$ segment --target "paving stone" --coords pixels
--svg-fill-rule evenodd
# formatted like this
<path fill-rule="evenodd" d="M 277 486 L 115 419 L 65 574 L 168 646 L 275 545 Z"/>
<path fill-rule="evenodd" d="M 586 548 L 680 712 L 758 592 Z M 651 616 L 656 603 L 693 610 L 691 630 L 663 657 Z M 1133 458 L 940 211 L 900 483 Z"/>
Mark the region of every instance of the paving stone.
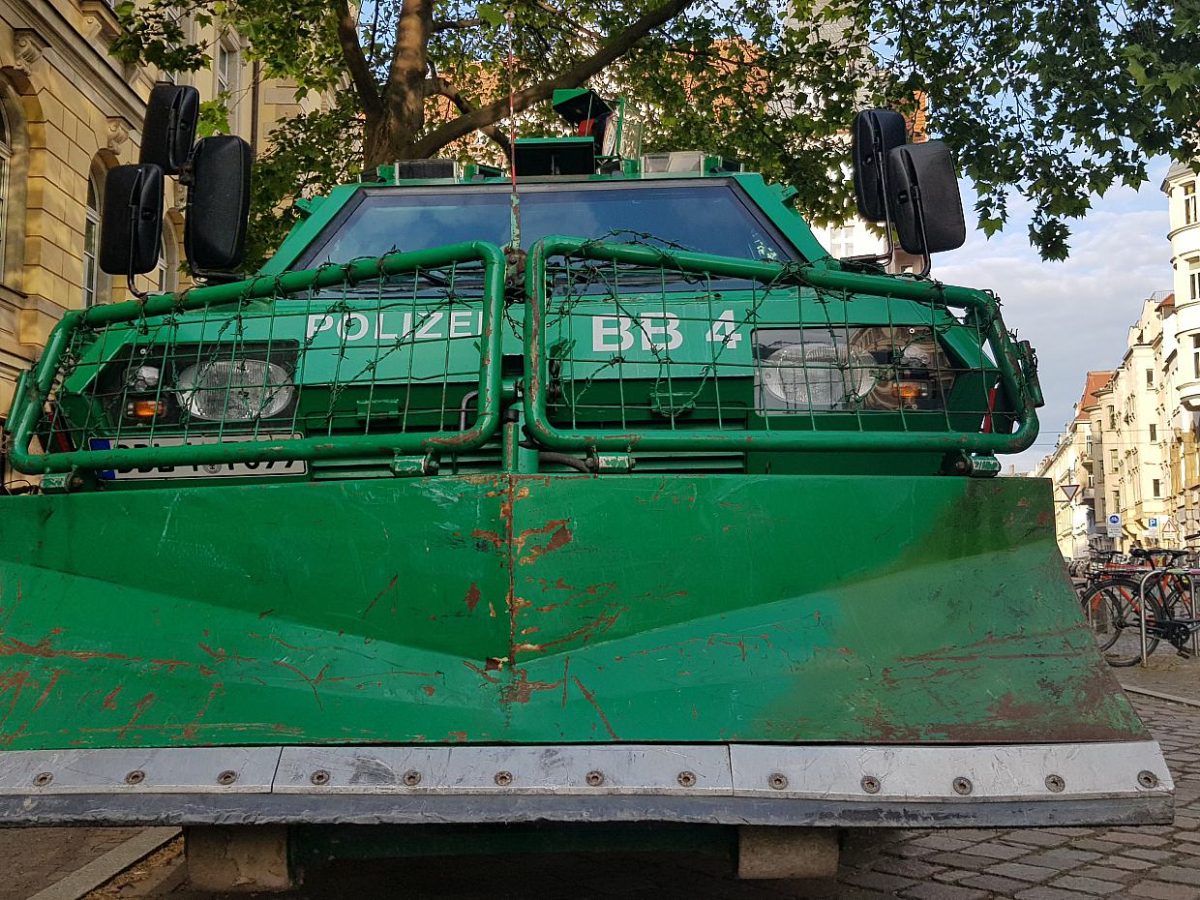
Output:
<path fill-rule="evenodd" d="M 925 879 L 931 877 L 935 872 L 940 871 L 940 867 L 920 860 L 904 859 L 892 857 L 881 857 L 870 864 L 869 868 L 876 871 L 919 879 Z"/>
<path fill-rule="evenodd" d="M 962 880 L 959 884 L 981 889 L 997 893 L 1007 894 L 1026 889 L 1029 885 L 1024 882 L 989 874 L 971 876 Z"/>
<path fill-rule="evenodd" d="M 1015 895 L 1016 900 L 1080 900 L 1091 895 L 1073 891 L 1040 885 L 1021 892 Z"/>
<path fill-rule="evenodd" d="M 1048 866 L 1053 868 L 1068 869 L 1084 863 L 1091 862 L 1101 858 L 1101 854 L 1088 851 L 1077 851 L 1066 847 L 1044 851 L 1024 857 L 1022 861 L 1032 865 Z"/>
<path fill-rule="evenodd" d="M 1070 848 L 1098 852 L 1105 854 L 1125 849 L 1126 845 L 1096 838 L 1084 838 L 1070 842 Z"/>
<path fill-rule="evenodd" d="M 1042 829 L 1028 829 L 1004 832 L 1003 838 L 1006 842 L 1045 847 L 1055 847 L 1072 841 L 1071 837 Z"/>
<path fill-rule="evenodd" d="M 888 845 L 882 848 L 881 852 L 887 855 L 907 859 L 926 857 L 937 852 L 934 848 L 927 847 L 911 843 L 906 844 Z"/>
<path fill-rule="evenodd" d="M 1152 898 L 1156 900 L 1200 900 L 1200 889 L 1193 888 L 1188 886 L 1157 881 L 1142 881 L 1126 889 L 1133 896 Z"/>
<path fill-rule="evenodd" d="M 1080 876 L 1072 874 L 1060 878 L 1052 882 L 1052 886 L 1088 893 L 1094 896 L 1103 896 L 1121 889 L 1123 885 L 1119 882 L 1114 882 Z"/>
<path fill-rule="evenodd" d="M 971 855 L 964 852 L 956 853 L 941 853 L 925 858 L 925 862 L 954 869 L 962 869 L 977 873 L 981 872 L 989 865 L 995 862 L 994 858 Z"/>
<path fill-rule="evenodd" d="M 950 851 L 960 850 L 973 844 L 973 841 L 954 837 L 941 833 L 936 832 L 917 839 L 913 843 L 919 846 L 929 847 L 935 850 Z"/>
<path fill-rule="evenodd" d="M 968 869 L 951 868 L 939 871 L 933 875 L 933 879 L 939 882 L 951 883 L 955 883 L 965 878 L 980 874 L 978 870 Z"/>
<path fill-rule="evenodd" d="M 1131 877 L 1131 873 L 1127 870 L 1108 866 L 1109 859 L 1100 860 L 1105 865 L 1095 864 L 1086 865 L 1072 871 L 1072 875 L 1080 877 L 1093 878 L 1110 881 L 1123 882 Z"/>
<path fill-rule="evenodd" d="M 839 876 L 839 883 L 847 883 L 877 890 L 895 892 L 914 883 L 914 879 L 896 875 L 868 870 L 851 870 L 847 876 Z"/>
<path fill-rule="evenodd" d="M 1096 832 L 1097 828 L 1077 827 L 1052 827 L 1041 829 L 1045 832 L 1068 836 L 1069 837 L 1083 837 Z"/>
<path fill-rule="evenodd" d="M 1126 857 L 1131 857 L 1158 862 L 1173 858 L 1175 854 L 1169 851 L 1158 850 L 1154 850 L 1146 848 L 1130 848 L 1123 851 L 1122 855 Z"/>
<path fill-rule="evenodd" d="M 1167 865 L 1155 869 L 1153 873 L 1155 878 L 1163 881 L 1176 882 L 1200 887 L 1200 868 L 1175 865 Z"/>
<path fill-rule="evenodd" d="M 1041 882 L 1046 881 L 1060 873 L 1058 869 L 1027 864 L 1023 862 L 1005 862 L 987 867 L 986 872 L 1006 877 L 1017 879 L 1028 882 Z"/>
<path fill-rule="evenodd" d="M 1019 847 L 995 841 L 989 841 L 966 848 L 961 851 L 962 854 L 974 855 L 1002 860 L 1011 860 L 1030 853 L 1030 849 L 1026 847 Z"/>
<path fill-rule="evenodd" d="M 986 900 L 989 896 L 987 891 L 975 889 L 968 890 L 956 885 L 950 885 L 931 883 L 925 883 L 906 888 L 899 896 L 916 900 Z"/>
<path fill-rule="evenodd" d="M 989 829 L 967 828 L 956 828 L 952 832 L 955 837 L 959 837 L 963 839 L 988 840 L 996 837 L 1002 834 L 1001 830 Z"/>
<path fill-rule="evenodd" d="M 1100 839 L 1117 843 L 1152 848 L 1157 848 L 1169 843 L 1168 839 L 1160 835 L 1146 834 L 1136 831 L 1113 831 L 1100 835 Z"/>
<path fill-rule="evenodd" d="M 1131 871 L 1141 871 L 1154 867 L 1155 863 L 1142 859 L 1134 859 L 1123 855 L 1119 856 L 1108 856 L 1103 861 L 1105 865 Z"/>

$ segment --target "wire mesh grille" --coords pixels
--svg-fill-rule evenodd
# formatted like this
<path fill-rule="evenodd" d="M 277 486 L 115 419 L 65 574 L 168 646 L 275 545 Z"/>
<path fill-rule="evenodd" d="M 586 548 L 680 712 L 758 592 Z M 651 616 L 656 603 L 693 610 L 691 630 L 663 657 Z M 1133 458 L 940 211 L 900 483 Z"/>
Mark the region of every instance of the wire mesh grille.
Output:
<path fill-rule="evenodd" d="M 1019 387 L 995 361 L 1009 351 L 996 304 L 988 298 L 967 310 L 956 310 L 934 291 L 921 298 L 880 295 L 816 283 L 806 268 L 722 260 L 648 247 L 624 247 L 550 238 L 532 265 L 529 351 L 539 359 L 541 376 L 530 411 L 545 435 L 565 446 L 665 446 L 664 433 L 692 442 L 761 441 L 761 449 L 806 448 L 813 432 L 841 435 L 844 447 L 855 447 L 853 434 L 1009 436 L 1015 429 Z M 885 284 L 896 280 L 873 276 Z"/>
<path fill-rule="evenodd" d="M 164 314 L 148 314 L 149 303 L 94 323 L 83 317 L 68 327 L 48 389 L 40 400 L 34 426 L 48 457 L 70 457 L 71 464 L 107 468 L 100 477 L 132 477 L 170 465 L 174 476 L 230 474 L 252 469 L 259 474 L 287 475 L 303 472 L 305 459 L 428 452 L 436 447 L 479 446 L 491 436 L 498 413 L 498 345 L 495 338 L 502 274 L 495 259 L 489 262 L 463 254 L 440 265 L 350 265 L 314 270 L 298 290 L 280 280 L 247 282 L 245 290 L 228 302 L 192 303 L 182 294 Z M 45 468 L 57 471 L 61 458 Z"/>

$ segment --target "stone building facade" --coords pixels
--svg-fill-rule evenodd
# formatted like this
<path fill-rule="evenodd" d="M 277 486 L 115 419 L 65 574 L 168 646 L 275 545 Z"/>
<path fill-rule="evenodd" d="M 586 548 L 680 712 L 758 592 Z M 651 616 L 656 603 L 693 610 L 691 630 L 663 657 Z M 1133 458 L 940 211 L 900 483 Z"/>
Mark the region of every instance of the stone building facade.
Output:
<path fill-rule="evenodd" d="M 258 66 L 247 59 L 246 44 L 237 34 L 213 24 L 202 29 L 185 19 L 181 21 L 193 40 L 213 49 L 209 68 L 178 75 L 120 63 L 107 50 L 121 28 L 108 0 L 0 0 L 0 436 L 18 373 L 36 359 L 51 329 L 66 310 L 126 297 L 124 278 L 104 276 L 96 265 L 105 171 L 116 165 L 137 162 L 145 103 L 154 82 L 165 79 L 196 85 L 203 101 L 222 97 L 228 107 L 231 131 L 248 139 L 257 152 L 265 146 L 272 124 L 323 100 L 319 98 L 297 102 L 292 84 L 262 79 Z M 168 180 L 161 259 L 143 287 L 171 290 L 178 285 L 185 194 L 173 180 Z"/>

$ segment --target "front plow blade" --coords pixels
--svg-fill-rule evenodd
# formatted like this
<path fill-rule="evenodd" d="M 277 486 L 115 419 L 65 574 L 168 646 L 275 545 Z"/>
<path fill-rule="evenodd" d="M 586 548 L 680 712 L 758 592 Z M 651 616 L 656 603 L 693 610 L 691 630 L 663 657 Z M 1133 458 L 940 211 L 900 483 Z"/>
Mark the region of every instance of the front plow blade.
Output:
<path fill-rule="evenodd" d="M 5 822 L 117 821 L 222 822 L 513 821 L 575 817 L 773 824 L 1028 824 L 1161 821 L 1170 816 L 1172 785 L 1162 756 L 1095 652 L 1050 533 L 1050 497 L 1043 483 L 1021 479 L 671 476 L 498 476 L 150 490 L 7 499 L 0 512 L 0 813 Z"/>

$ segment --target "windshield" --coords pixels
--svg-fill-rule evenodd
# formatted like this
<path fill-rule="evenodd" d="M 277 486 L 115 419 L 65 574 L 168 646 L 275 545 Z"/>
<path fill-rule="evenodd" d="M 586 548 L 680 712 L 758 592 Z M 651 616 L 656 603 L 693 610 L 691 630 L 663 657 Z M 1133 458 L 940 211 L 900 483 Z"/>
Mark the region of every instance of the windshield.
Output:
<path fill-rule="evenodd" d="M 636 241 L 712 254 L 759 260 L 791 260 L 797 255 L 727 178 L 708 181 L 569 183 L 519 185 L 520 245 L 527 249 L 546 235 L 557 234 L 622 242 Z M 393 250 L 411 251 L 478 239 L 505 246 L 512 242 L 512 196 L 508 185 L 472 187 L 426 187 L 398 190 L 365 190 L 359 203 L 333 221 L 296 263 L 297 268 L 384 254 Z"/>

